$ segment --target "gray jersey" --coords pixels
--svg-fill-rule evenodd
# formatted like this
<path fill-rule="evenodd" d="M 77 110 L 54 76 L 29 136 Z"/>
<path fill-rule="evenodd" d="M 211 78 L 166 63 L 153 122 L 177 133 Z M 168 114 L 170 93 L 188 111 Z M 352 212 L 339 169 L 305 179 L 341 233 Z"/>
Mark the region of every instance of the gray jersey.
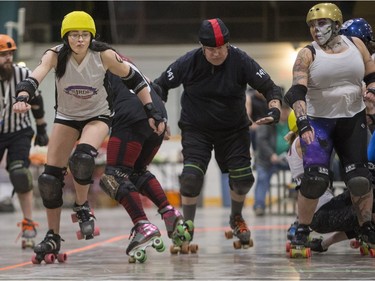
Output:
<path fill-rule="evenodd" d="M 311 43 L 317 52 L 314 61 L 310 66 L 310 70 L 308 80 L 308 90 L 306 98 L 307 106 L 307 115 L 315 117 L 333 118 L 352 117 L 364 109 L 362 81 L 365 73 L 365 68 L 362 55 L 355 45 L 351 40 L 344 36 L 341 37 L 349 47 L 345 52 L 336 54 L 328 54 L 323 51 L 316 42 Z"/>
<path fill-rule="evenodd" d="M 78 65 L 74 58 L 71 56 L 67 63 L 65 75 L 60 79 L 56 79 L 57 93 L 57 117 L 63 119 L 81 121 L 86 120 L 99 115 L 111 115 L 111 110 L 109 100 L 109 96 L 104 85 L 104 80 L 106 71 L 101 60 L 100 52 L 96 52 L 89 49 L 87 54 L 82 62 Z"/>

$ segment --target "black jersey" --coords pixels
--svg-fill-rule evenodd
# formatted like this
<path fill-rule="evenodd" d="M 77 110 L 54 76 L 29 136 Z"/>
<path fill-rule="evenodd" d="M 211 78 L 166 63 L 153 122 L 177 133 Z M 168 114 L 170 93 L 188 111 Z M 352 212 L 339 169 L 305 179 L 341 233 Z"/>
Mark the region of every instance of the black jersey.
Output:
<path fill-rule="evenodd" d="M 178 59 L 167 68 L 154 82 L 161 86 L 165 92 L 182 84 L 183 86 L 183 92 L 181 100 L 181 108 L 180 125 L 191 125 L 200 129 L 215 130 L 227 130 L 238 129 L 249 126 L 250 122 L 246 112 L 245 103 L 245 95 L 247 84 L 261 93 L 268 99 L 282 99 L 281 89 L 277 87 L 263 68 L 243 51 L 233 46 L 229 46 L 228 55 L 224 63 L 219 66 L 215 66 L 209 63 L 204 56 L 202 48 L 193 50 Z M 166 95 L 162 98 L 166 101 Z"/>
<path fill-rule="evenodd" d="M 113 107 L 114 111 L 113 126 L 118 122 L 124 122 L 129 126 L 140 120 L 148 119 L 143 107 L 142 103 L 136 94 L 127 88 L 120 77 L 107 72 L 107 78 L 114 98 Z M 162 100 L 154 91 L 151 87 L 150 93 L 154 105 L 157 110 L 161 112 L 163 117 L 167 119 L 167 113 Z"/>

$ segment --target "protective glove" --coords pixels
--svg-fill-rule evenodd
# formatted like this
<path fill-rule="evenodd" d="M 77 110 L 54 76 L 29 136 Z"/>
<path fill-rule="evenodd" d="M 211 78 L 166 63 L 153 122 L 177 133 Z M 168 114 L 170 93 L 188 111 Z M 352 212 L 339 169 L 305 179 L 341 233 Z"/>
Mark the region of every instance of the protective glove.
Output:
<path fill-rule="evenodd" d="M 37 133 L 34 141 L 34 145 L 45 146 L 48 144 L 49 140 L 49 138 L 47 134 L 46 129 L 47 124 L 45 123 L 44 123 L 40 125 L 36 125 Z"/>

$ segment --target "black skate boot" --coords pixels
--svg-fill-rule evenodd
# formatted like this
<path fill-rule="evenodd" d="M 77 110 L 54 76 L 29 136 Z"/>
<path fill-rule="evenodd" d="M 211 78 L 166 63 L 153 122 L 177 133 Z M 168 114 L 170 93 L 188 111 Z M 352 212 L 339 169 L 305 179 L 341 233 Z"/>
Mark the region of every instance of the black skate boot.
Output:
<path fill-rule="evenodd" d="M 79 240 L 84 238 L 85 240 L 91 239 L 100 234 L 100 232 L 99 228 L 95 227 L 94 219 L 95 220 L 96 219 L 91 210 L 88 201 L 87 201 L 82 205 L 77 205 L 75 202 L 73 209 L 74 213 L 72 215 L 72 221 L 75 222 L 79 222 L 80 231 L 77 231 L 77 237 Z"/>
<path fill-rule="evenodd" d="M 233 242 L 233 246 L 235 249 L 239 249 L 243 248 L 245 249 L 249 248 L 253 246 L 253 241 L 251 238 L 251 233 L 246 223 L 241 215 L 237 215 L 233 216 L 230 216 L 230 227 L 233 229 L 230 231 L 226 231 L 224 236 L 228 239 L 234 238 L 232 237 L 235 236 L 240 240 Z"/>
<path fill-rule="evenodd" d="M 309 247 L 309 242 L 310 238 L 309 236 L 311 231 L 308 225 L 300 224 L 298 224 L 298 226 L 296 230 L 295 235 L 291 241 L 290 247 L 289 254 L 291 258 L 299 257 L 303 257 L 306 258 L 311 257 L 311 250 Z"/>
<path fill-rule="evenodd" d="M 194 226 L 192 220 L 185 221 L 181 213 L 170 205 L 169 205 L 159 211 L 165 223 L 169 239 L 171 238 L 173 245 L 171 245 L 170 250 L 171 254 L 176 254 L 179 252 L 186 254 L 189 253 L 191 247 L 192 252 L 197 252 L 193 250 L 198 248 L 195 246 L 190 247 L 190 242 L 193 238 Z"/>
<path fill-rule="evenodd" d="M 34 239 L 36 237 L 37 233 L 36 227 L 39 227 L 38 223 L 34 222 L 33 220 L 27 219 L 26 218 L 22 220 L 22 222 L 17 223 L 17 226 L 21 227 L 21 231 L 18 237 L 16 238 L 22 237 L 22 246 L 21 244 L 22 249 L 30 248 L 34 248 L 35 244 Z"/>
<path fill-rule="evenodd" d="M 296 222 L 292 222 L 294 223 L 292 224 L 291 225 L 288 229 L 287 232 L 287 239 L 291 241 L 294 238 L 296 230 L 298 226 L 298 221 L 294 221 Z"/>
<path fill-rule="evenodd" d="M 32 258 L 32 263 L 35 264 L 39 264 L 44 260 L 47 264 L 54 263 L 55 259 L 56 259 L 60 262 L 65 262 L 67 258 L 67 257 L 66 253 L 60 254 L 59 253 L 61 245 L 61 241 L 65 241 L 57 234 L 55 234 L 53 230 L 49 230 L 46 235 L 43 241 L 36 245 L 34 248 L 35 255 Z"/>
<path fill-rule="evenodd" d="M 145 221 L 139 221 L 132 229 L 130 234 L 129 239 L 133 238 L 132 239 L 129 245 L 126 250 L 126 254 L 129 255 L 129 263 L 134 263 L 138 260 L 141 264 L 147 260 L 146 250 L 147 247 L 151 246 L 157 250 L 155 251 L 161 252 L 165 250 L 164 244 L 161 238 L 161 234 L 158 228 L 153 224 L 148 221 L 144 220 Z"/>
<path fill-rule="evenodd" d="M 322 244 L 323 240 L 322 238 L 313 238 L 312 240 L 308 242 L 308 245 L 311 250 L 311 251 L 318 252 L 325 252 L 329 249 L 323 249 L 323 248 Z"/>

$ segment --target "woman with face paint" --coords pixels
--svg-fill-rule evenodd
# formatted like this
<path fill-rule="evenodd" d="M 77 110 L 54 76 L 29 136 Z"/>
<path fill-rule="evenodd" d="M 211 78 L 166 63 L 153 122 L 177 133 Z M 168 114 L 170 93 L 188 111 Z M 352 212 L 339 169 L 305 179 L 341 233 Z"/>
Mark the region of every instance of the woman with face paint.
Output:
<path fill-rule="evenodd" d="M 306 21 L 314 41 L 301 50 L 298 54 L 293 69 L 293 84 L 283 99 L 295 110 L 303 157 L 304 173 L 298 195 L 298 204 L 299 224 L 291 245 L 303 248 L 309 237 L 311 221 L 319 198 L 328 188 L 331 175 L 329 168 L 332 150 L 335 150 L 345 171 L 344 180 L 350 194 L 360 227 L 360 238 L 375 246 L 375 228 L 371 220 L 373 198 L 371 184 L 371 177 L 367 165 L 367 135 L 366 116 L 362 85 L 363 80 L 367 88 L 366 94 L 370 94 L 371 89 L 375 87 L 375 65 L 364 43 L 358 38 L 339 35 L 340 28 L 343 22 L 342 13 L 336 5 L 331 3 L 321 3 L 314 6 L 308 11 Z"/>

